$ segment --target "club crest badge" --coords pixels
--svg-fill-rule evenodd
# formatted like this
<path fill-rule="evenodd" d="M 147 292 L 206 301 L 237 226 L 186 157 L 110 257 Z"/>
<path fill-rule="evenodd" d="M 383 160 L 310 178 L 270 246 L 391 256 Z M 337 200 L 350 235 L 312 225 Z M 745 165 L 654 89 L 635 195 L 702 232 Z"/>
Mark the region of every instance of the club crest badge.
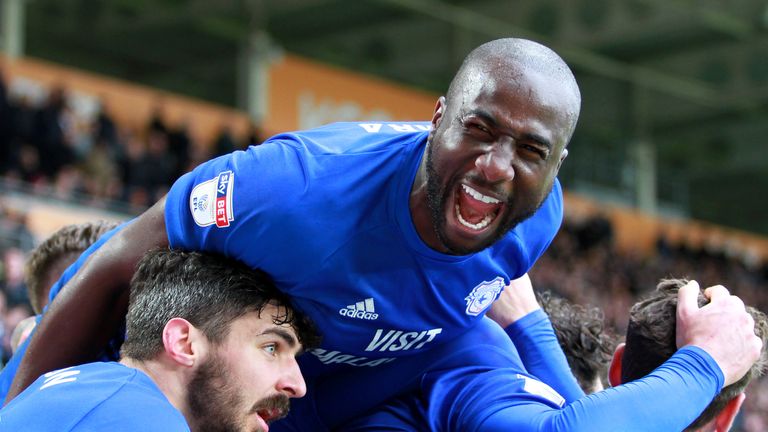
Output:
<path fill-rule="evenodd" d="M 467 303 L 466 314 L 472 316 L 477 316 L 488 308 L 498 296 L 502 290 L 505 284 L 503 278 L 499 276 L 491 281 L 485 281 L 476 286 L 465 299 Z"/>
<path fill-rule="evenodd" d="M 197 225 L 202 227 L 215 224 L 218 228 L 228 227 L 234 219 L 232 201 L 234 179 L 234 175 L 232 171 L 225 171 L 220 173 L 215 177 L 209 180 L 199 184 L 194 187 L 190 196 L 189 206 L 194 220 Z"/>

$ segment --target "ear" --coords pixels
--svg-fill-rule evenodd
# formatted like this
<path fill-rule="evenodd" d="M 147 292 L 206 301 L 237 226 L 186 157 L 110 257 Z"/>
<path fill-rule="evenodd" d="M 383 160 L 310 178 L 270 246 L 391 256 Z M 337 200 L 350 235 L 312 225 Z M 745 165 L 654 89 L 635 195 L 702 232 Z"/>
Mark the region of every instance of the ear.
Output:
<path fill-rule="evenodd" d="M 432 134 L 437 129 L 442 119 L 442 117 L 445 111 L 446 105 L 446 100 L 444 96 L 442 96 L 437 100 L 436 104 L 432 119 L 431 118 Z"/>
<path fill-rule="evenodd" d="M 568 155 L 569 153 L 567 148 L 564 148 L 561 153 L 558 163 L 557 168 L 558 173 L 563 162 Z"/>
<path fill-rule="evenodd" d="M 717 416 L 715 419 L 715 432 L 725 432 L 729 431 L 746 397 L 745 393 L 742 392 L 730 400 Z"/>
<path fill-rule="evenodd" d="M 163 342 L 166 356 L 180 365 L 192 367 L 201 355 L 200 339 L 203 335 L 190 323 L 186 320 L 182 318 L 172 318 L 165 326 L 163 330 Z"/>
<path fill-rule="evenodd" d="M 622 384 L 621 379 L 621 374 L 622 364 L 625 347 L 625 343 L 621 343 L 616 347 L 609 369 L 609 375 L 608 377 L 610 385 L 614 387 Z"/>

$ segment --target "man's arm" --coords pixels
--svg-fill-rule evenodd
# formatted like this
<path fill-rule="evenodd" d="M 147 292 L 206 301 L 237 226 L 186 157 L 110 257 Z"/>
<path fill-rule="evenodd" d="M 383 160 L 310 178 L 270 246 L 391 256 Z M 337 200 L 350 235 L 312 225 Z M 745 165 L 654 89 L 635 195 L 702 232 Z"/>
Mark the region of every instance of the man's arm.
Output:
<path fill-rule="evenodd" d="M 118 328 L 127 311 L 130 279 L 140 258 L 151 249 L 168 246 L 164 217 L 165 198 L 156 204 L 119 232 L 91 256 L 50 306 L 33 337 L 6 399 L 6 404 L 41 375 L 49 371 L 89 361 L 95 357 Z"/>
<path fill-rule="evenodd" d="M 506 373 L 503 367 L 479 374 L 472 370 L 463 377 L 460 372 L 437 373 L 435 378 L 424 380 L 431 386 L 424 392 L 430 396 L 438 388 L 441 398 L 451 400 L 450 413 L 440 412 L 439 404 L 430 404 L 439 412 L 427 414 L 429 418 L 461 424 L 460 430 L 583 431 L 616 430 L 637 431 L 680 430 L 692 422 L 722 388 L 738 380 L 758 358 L 763 342 L 754 334 L 754 324 L 740 299 L 732 295 L 722 286 L 709 287 L 704 293 L 712 301 L 700 309 L 697 304 L 698 284 L 692 282 L 680 289 L 678 296 L 677 323 L 678 345 L 681 349 L 661 366 L 644 378 L 582 398 L 561 408 L 536 399 L 537 391 L 510 392 L 510 383 L 515 380 L 502 376 Z"/>
<path fill-rule="evenodd" d="M 536 298 L 530 278 L 527 274 L 519 278 L 511 281 L 486 315 L 502 327 L 515 345 L 527 371 L 557 391 L 569 403 L 585 396 L 571 370 L 547 316 L 543 311 Z"/>

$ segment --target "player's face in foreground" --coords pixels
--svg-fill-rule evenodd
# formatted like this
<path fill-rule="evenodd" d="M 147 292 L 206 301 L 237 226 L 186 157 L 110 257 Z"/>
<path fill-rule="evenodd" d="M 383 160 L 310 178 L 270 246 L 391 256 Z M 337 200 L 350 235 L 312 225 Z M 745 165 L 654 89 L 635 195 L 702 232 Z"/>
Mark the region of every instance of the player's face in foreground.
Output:
<path fill-rule="evenodd" d="M 219 346 L 211 346 L 211 354 L 206 363 L 201 365 L 191 383 L 188 396 L 190 409 L 196 417 L 195 424 L 200 431 L 267 431 L 269 423 L 287 415 L 290 397 L 302 397 L 306 392 L 306 386 L 296 361 L 296 356 L 300 349 L 295 332 L 289 325 L 275 325 L 272 319 L 278 311 L 271 305 L 262 310 L 261 317 L 255 312 L 249 313 L 235 320 L 225 341 Z"/>
<path fill-rule="evenodd" d="M 452 100 L 440 100 L 433 121 L 433 130 L 427 154 L 427 194 L 433 227 L 437 240 L 437 247 L 425 239 L 430 246 L 454 254 L 466 254 L 479 251 L 491 245 L 519 222 L 533 214 L 549 193 L 562 161 L 567 153 L 565 148 L 571 127 L 567 114 L 572 93 L 567 87 L 534 71 L 512 69 L 508 66 L 497 66 L 489 71 L 467 78 L 463 87 Z"/>

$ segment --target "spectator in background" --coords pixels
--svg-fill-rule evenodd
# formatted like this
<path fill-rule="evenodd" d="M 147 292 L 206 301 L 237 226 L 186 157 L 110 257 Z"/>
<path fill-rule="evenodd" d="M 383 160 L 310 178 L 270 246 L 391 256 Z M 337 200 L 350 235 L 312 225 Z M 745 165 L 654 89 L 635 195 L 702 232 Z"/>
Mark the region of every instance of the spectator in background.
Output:
<path fill-rule="evenodd" d="M 245 144 L 242 148 L 246 148 L 250 146 L 254 146 L 259 145 L 263 142 L 265 138 L 263 134 L 262 128 L 256 123 L 251 123 L 249 127 L 248 135 L 247 135 Z"/>
<path fill-rule="evenodd" d="M 170 154 L 172 155 L 174 164 L 172 178 L 177 178 L 189 171 L 190 155 L 192 145 L 189 133 L 189 119 L 184 119 L 179 125 L 168 134 L 168 146 Z"/>
<path fill-rule="evenodd" d="M 94 138 L 96 142 L 100 141 L 106 144 L 106 145 L 114 155 L 118 152 L 119 142 L 119 135 L 117 126 L 111 116 L 108 107 L 103 99 L 99 102 L 99 109 L 96 118 L 94 126 L 95 137 Z"/>
<path fill-rule="evenodd" d="M 163 101 L 157 101 L 154 106 L 151 113 L 149 121 L 147 125 L 147 132 L 159 132 L 164 134 L 168 134 L 168 128 L 166 124 L 164 119 L 163 108 Z"/>
<path fill-rule="evenodd" d="M 120 195 L 119 188 L 123 186 L 118 176 L 118 166 L 110 150 L 110 146 L 106 139 L 99 139 L 95 143 L 91 151 L 82 162 L 80 166 L 83 176 L 83 186 L 86 192 L 93 198 L 97 200 L 112 199 L 117 199 Z"/>
<path fill-rule="evenodd" d="M 0 202 L 0 252 L 8 248 L 17 248 L 23 251 L 27 251 L 34 247 L 34 237 L 27 226 L 28 222 L 28 217 L 26 212 Z"/>
<path fill-rule="evenodd" d="M 212 157 L 214 158 L 223 155 L 228 154 L 238 149 L 232 136 L 232 133 L 230 127 L 226 125 L 222 126 L 216 139 L 215 139 Z"/>
<path fill-rule="evenodd" d="M 123 157 L 119 162 L 123 191 L 122 200 L 129 203 L 136 208 L 145 207 L 149 204 L 148 192 L 144 188 L 144 183 L 141 164 L 146 153 L 145 144 L 135 133 L 127 133 L 124 141 L 126 146 Z"/>
<path fill-rule="evenodd" d="M 23 250 L 16 247 L 9 247 L 2 252 L 3 288 L 8 297 L 8 303 L 10 307 L 20 304 L 29 304 L 26 287 L 24 280 L 24 264 L 25 256 Z"/>
<path fill-rule="evenodd" d="M 66 431 L 178 431 L 190 429 L 196 432 L 219 430 L 268 430 L 267 424 L 288 414 L 289 398 L 303 397 L 306 387 L 295 357 L 305 348 L 312 347 L 317 337 L 308 321 L 291 307 L 287 297 L 277 290 L 265 274 L 219 256 L 168 250 L 157 250 L 147 254 L 141 261 L 132 280 L 127 320 L 127 335 L 120 363 L 100 362 L 71 367 L 46 374 L 0 412 L 0 428 L 4 430 Z"/>
<path fill-rule="evenodd" d="M 12 345 L 15 332 L 15 329 L 24 321 L 30 317 L 32 313 L 31 309 L 27 303 L 20 303 L 12 306 L 9 306 L 3 318 L 2 329 L 2 347 L 0 350 L 2 353 L 2 364 L 5 364 L 11 357 L 14 350 Z"/>
<path fill-rule="evenodd" d="M 37 114 L 37 125 L 36 142 L 38 154 L 46 156 L 40 158 L 40 166 L 43 173 L 49 179 L 54 179 L 61 166 L 75 162 L 75 155 L 66 140 L 65 132 L 62 127 L 66 104 L 64 87 L 58 86 L 50 91 L 47 102 Z"/>
<path fill-rule="evenodd" d="M 630 312 L 630 318 L 626 336 L 626 344 L 619 344 L 610 371 L 611 384 L 616 385 L 629 382 L 646 376 L 663 363 L 677 351 L 676 332 L 678 294 L 680 288 L 687 284 L 687 280 L 670 279 L 662 281 L 650 297 L 634 305 Z M 761 355 L 746 375 L 736 382 L 723 388 L 697 420 L 688 427 L 686 431 L 698 430 L 712 421 L 718 432 L 725 432 L 730 428 L 745 398 L 744 390 L 751 381 L 763 374 L 768 363 L 768 354 L 766 350 L 768 342 L 768 319 L 765 314 L 752 307 L 746 309 L 755 321 L 755 333 L 764 341 Z M 709 301 L 705 294 L 699 293 L 698 300 L 699 307 L 704 307 Z M 710 296 L 719 295 L 710 287 Z"/>
<path fill-rule="evenodd" d="M 136 169 L 139 176 L 138 185 L 147 191 L 150 202 L 154 202 L 164 196 L 174 179 L 174 171 L 176 167 L 176 161 L 169 151 L 168 140 L 168 134 L 157 130 L 150 130 L 147 137 L 147 143 L 146 150 Z"/>
<path fill-rule="evenodd" d="M 0 70 L 0 174 L 4 175 L 9 168 L 11 157 L 13 153 L 12 145 L 13 131 L 13 122 L 11 108 L 8 98 L 8 93 L 4 75 L 2 70 Z"/>

